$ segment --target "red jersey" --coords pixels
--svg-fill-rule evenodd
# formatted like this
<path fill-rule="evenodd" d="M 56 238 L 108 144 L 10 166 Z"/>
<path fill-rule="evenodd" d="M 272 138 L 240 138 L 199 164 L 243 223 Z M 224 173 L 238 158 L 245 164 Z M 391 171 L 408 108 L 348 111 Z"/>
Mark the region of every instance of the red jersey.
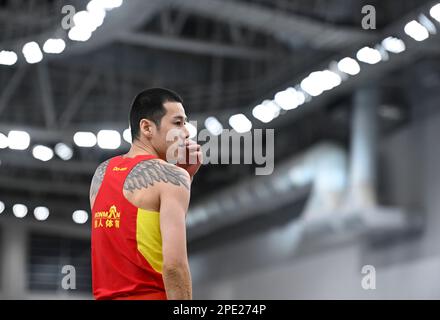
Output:
<path fill-rule="evenodd" d="M 91 242 L 93 295 L 97 299 L 167 299 L 162 276 L 162 266 L 163 262 L 159 212 L 150 211 L 138 208 L 129 202 L 123 195 L 123 188 L 126 178 L 130 172 L 139 162 L 154 159 L 153 155 L 139 155 L 133 158 L 125 158 L 118 156 L 110 159 L 100 188 L 97 194 L 92 210 L 92 225 Z"/>

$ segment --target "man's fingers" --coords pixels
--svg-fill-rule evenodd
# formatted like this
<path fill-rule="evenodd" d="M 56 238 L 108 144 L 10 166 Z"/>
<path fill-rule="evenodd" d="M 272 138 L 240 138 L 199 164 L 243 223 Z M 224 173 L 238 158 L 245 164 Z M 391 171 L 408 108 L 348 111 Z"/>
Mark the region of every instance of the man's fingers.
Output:
<path fill-rule="evenodd" d="M 195 140 L 186 139 L 185 142 L 185 143 L 187 146 L 194 145 L 198 145 L 197 142 L 193 141 Z"/>
<path fill-rule="evenodd" d="M 195 155 L 199 161 L 199 162 L 203 162 L 203 153 L 201 151 L 197 151 L 196 153 L 195 151 Z"/>
<path fill-rule="evenodd" d="M 194 144 L 187 146 L 187 148 L 190 152 L 195 151 L 200 151 L 201 147 L 199 144 Z"/>
<path fill-rule="evenodd" d="M 203 153 L 200 151 L 192 151 L 194 152 L 189 152 L 189 160 L 190 164 L 202 163 L 203 161 Z"/>

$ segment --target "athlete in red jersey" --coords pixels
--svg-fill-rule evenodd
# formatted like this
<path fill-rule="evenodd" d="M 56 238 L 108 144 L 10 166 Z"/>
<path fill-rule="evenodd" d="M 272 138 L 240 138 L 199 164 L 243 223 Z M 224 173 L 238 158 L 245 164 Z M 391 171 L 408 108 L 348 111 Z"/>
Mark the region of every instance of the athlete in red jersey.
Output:
<path fill-rule="evenodd" d="M 201 165 L 202 155 L 199 145 L 189 139 L 189 133 L 185 126 L 186 117 L 181 98 L 169 89 L 153 88 L 142 92 L 135 98 L 130 113 L 130 123 L 133 143 L 128 153 L 107 160 L 98 167 L 93 177 L 90 192 L 90 200 L 92 211 L 92 272 L 93 292 L 95 299 L 192 299 L 191 279 L 187 255 L 185 219 L 190 197 L 190 188 L 193 177 Z M 177 154 L 168 152 L 176 143 L 177 139 L 169 140 L 169 132 L 181 137 L 179 144 L 188 151 L 189 157 L 197 160 L 186 164 L 171 164 L 170 157 Z"/>

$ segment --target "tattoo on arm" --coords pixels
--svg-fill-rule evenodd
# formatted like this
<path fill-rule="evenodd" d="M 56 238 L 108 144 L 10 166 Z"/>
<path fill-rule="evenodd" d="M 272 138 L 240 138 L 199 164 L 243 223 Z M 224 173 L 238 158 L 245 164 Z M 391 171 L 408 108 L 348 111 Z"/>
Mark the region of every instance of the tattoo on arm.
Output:
<path fill-rule="evenodd" d="M 155 182 L 160 182 L 171 183 L 177 186 L 183 185 L 187 189 L 189 190 L 189 182 L 186 175 L 179 168 L 174 165 L 161 162 L 157 160 L 146 160 L 148 161 L 143 161 L 136 165 L 128 175 L 124 184 L 124 190 L 132 192 L 137 189 L 147 188 L 154 185 Z"/>
<path fill-rule="evenodd" d="M 100 164 L 96 170 L 91 183 L 90 194 L 90 202 L 92 203 L 98 192 L 104 178 L 105 173 L 109 162 L 109 160 L 108 160 Z"/>

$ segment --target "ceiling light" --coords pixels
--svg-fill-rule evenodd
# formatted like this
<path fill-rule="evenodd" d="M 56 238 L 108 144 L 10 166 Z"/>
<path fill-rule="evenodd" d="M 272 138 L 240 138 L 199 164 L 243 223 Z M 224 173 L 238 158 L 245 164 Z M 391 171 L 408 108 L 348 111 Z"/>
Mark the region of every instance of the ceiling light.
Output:
<path fill-rule="evenodd" d="M 237 132 L 240 133 L 244 133 L 250 131 L 252 127 L 252 124 L 250 120 L 243 114 L 234 114 L 236 115 L 232 115 L 229 119 L 229 123 L 232 128 Z"/>
<path fill-rule="evenodd" d="M 109 149 L 113 150 L 119 148 L 121 144 L 121 136 L 119 132 L 115 130 L 102 130 L 98 132 L 97 139 L 98 146 L 102 149 Z"/>
<path fill-rule="evenodd" d="M 30 143 L 30 137 L 28 133 L 24 131 L 10 131 L 8 135 L 8 140 L 9 148 L 15 150 L 25 150 L 29 147 Z"/>
<path fill-rule="evenodd" d="M 25 205 L 21 204 L 15 204 L 13 207 L 13 214 L 18 218 L 23 218 L 27 215 L 28 209 Z"/>
<path fill-rule="evenodd" d="M 9 66 L 13 65 L 17 62 L 18 58 L 16 53 L 12 51 L 9 51 L 4 50 L 0 51 L 0 64 Z"/>
<path fill-rule="evenodd" d="M 422 25 L 418 22 L 414 20 L 412 20 L 405 25 L 404 30 L 407 35 L 411 37 L 415 40 L 418 41 L 422 41 L 428 38 L 429 37 L 429 33 L 427 29 Z"/>
<path fill-rule="evenodd" d="M 36 42 L 29 42 L 24 45 L 22 51 L 26 61 L 30 64 L 34 64 L 39 62 L 43 60 L 43 54 L 39 46 Z"/>
<path fill-rule="evenodd" d="M 223 131 L 223 127 L 221 123 L 219 122 L 217 118 L 213 117 L 208 117 L 205 121 L 205 126 L 210 133 L 215 136 L 216 136 L 220 135 Z"/>
<path fill-rule="evenodd" d="M 44 162 L 48 161 L 52 159 L 54 155 L 54 153 L 51 148 L 42 145 L 38 145 L 33 148 L 32 153 L 33 157 Z"/>
<path fill-rule="evenodd" d="M 88 218 L 88 214 L 86 211 L 82 210 L 77 210 L 73 212 L 72 217 L 73 221 L 78 224 L 83 224 L 87 222 Z"/>
<path fill-rule="evenodd" d="M 59 54 L 63 52 L 66 46 L 65 41 L 62 39 L 48 39 L 43 46 L 43 51 L 50 54 Z"/>
<path fill-rule="evenodd" d="M 46 207 L 40 206 L 42 207 L 36 207 L 34 210 L 34 217 L 39 221 L 43 221 L 47 220 L 48 217 L 50 213 L 48 208 Z"/>
<path fill-rule="evenodd" d="M 55 152 L 61 159 L 66 161 L 71 159 L 73 155 L 73 151 L 72 148 L 67 145 L 63 143 L 59 143 L 55 145 Z"/>
<path fill-rule="evenodd" d="M 360 67 L 358 63 L 355 59 L 348 57 L 346 57 L 344 58 L 338 62 L 338 69 L 343 72 L 350 75 L 355 75 L 359 73 L 360 71 Z"/>
<path fill-rule="evenodd" d="M 382 57 L 379 51 L 375 49 L 368 47 L 364 47 L 358 51 L 356 55 L 357 59 L 362 62 L 369 64 L 375 64 L 381 61 Z"/>
<path fill-rule="evenodd" d="M 76 134 L 75 132 L 73 139 L 76 145 L 80 147 L 92 147 L 96 145 L 97 141 L 95 134 L 91 132 L 77 132 Z"/>

